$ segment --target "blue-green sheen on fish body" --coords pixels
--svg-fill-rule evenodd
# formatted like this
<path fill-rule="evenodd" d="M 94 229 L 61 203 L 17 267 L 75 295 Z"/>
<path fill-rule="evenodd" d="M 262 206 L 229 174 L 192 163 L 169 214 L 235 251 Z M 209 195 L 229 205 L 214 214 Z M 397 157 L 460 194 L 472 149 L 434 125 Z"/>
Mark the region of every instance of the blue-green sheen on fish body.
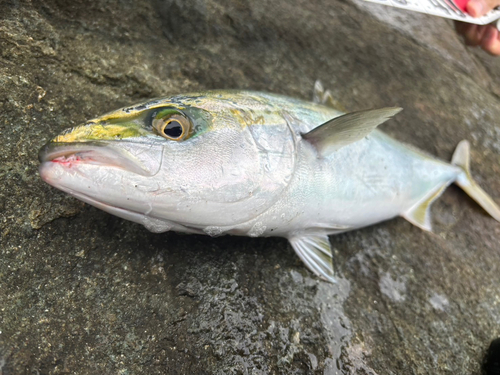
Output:
<path fill-rule="evenodd" d="M 399 216 L 426 230 L 430 230 L 429 205 L 454 181 L 500 222 L 500 210 L 493 200 L 473 181 L 469 171 L 469 144 L 465 141 L 459 143 L 451 164 L 436 159 L 401 143 L 374 128 L 399 112 L 399 108 L 386 108 L 345 114 L 321 103 L 331 98 L 318 82 L 315 87 L 315 102 L 308 102 L 271 94 L 242 91 L 210 91 L 159 99 L 115 111 L 63 132 L 45 145 L 40 152 L 40 174 L 43 180 L 85 202 L 123 218 L 140 223 L 153 232 L 173 231 L 212 235 L 279 236 L 287 238 L 298 255 L 312 272 L 324 279 L 334 282 L 329 235 L 348 231 Z"/>

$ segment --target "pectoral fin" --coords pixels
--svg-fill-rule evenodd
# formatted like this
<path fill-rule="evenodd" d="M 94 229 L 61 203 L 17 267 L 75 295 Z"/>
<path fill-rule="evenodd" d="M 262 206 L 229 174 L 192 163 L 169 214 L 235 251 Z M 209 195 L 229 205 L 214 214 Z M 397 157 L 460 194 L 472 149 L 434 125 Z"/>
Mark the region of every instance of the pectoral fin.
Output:
<path fill-rule="evenodd" d="M 332 264 L 332 256 L 330 244 L 328 236 L 324 235 L 299 235 L 288 238 L 291 244 L 297 254 L 305 264 L 314 274 L 323 279 L 332 283 L 336 283 Z"/>
<path fill-rule="evenodd" d="M 358 141 L 364 138 L 378 126 L 402 110 L 399 108 L 382 108 L 384 109 L 369 110 L 349 113 L 335 118 L 319 126 L 307 133 L 302 135 L 302 138 L 313 144 L 321 155 L 326 155 L 354 142 Z"/>

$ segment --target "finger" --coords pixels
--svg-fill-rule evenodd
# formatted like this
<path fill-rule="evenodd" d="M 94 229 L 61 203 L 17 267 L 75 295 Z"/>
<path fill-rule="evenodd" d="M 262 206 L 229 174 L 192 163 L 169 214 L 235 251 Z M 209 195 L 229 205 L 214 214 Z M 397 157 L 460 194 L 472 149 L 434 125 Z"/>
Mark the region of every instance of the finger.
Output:
<path fill-rule="evenodd" d="M 500 45 L 499 32 L 495 27 L 491 26 L 487 26 L 486 30 L 482 38 L 481 46 L 484 50 L 492 55 L 496 56 L 500 55 Z"/>
<path fill-rule="evenodd" d="M 486 14 L 490 11 L 496 7 L 500 5 L 500 0 L 471 0 L 466 4 L 466 9 L 469 14 L 474 17 L 480 17 Z"/>
<path fill-rule="evenodd" d="M 485 14 L 486 13 L 485 8 L 485 1 L 483 0 L 471 0 L 467 3 L 466 8 L 467 12 L 473 17 L 479 17 Z"/>
<path fill-rule="evenodd" d="M 477 36 L 478 40 L 482 41 L 485 34 L 490 26 L 488 25 L 478 25 L 477 30 Z"/>
<path fill-rule="evenodd" d="M 479 29 L 478 25 L 472 24 L 467 24 L 464 28 L 464 33 L 463 33 L 465 40 L 465 44 L 471 46 L 476 46 L 480 44 L 482 40 L 480 38 L 479 40 L 478 29 Z"/>

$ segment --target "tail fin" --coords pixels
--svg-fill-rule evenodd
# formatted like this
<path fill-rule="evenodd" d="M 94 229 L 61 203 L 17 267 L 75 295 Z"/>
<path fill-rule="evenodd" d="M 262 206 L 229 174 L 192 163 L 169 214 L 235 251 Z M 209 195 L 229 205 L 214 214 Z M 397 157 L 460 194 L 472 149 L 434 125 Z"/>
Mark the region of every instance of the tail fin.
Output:
<path fill-rule="evenodd" d="M 463 171 L 457 178 L 455 182 L 458 185 L 487 212 L 496 220 L 500 222 L 500 208 L 493 200 L 473 179 L 470 172 L 469 160 L 470 158 L 470 145 L 468 141 L 464 140 L 458 144 L 452 158 L 452 164 L 461 168 Z"/>

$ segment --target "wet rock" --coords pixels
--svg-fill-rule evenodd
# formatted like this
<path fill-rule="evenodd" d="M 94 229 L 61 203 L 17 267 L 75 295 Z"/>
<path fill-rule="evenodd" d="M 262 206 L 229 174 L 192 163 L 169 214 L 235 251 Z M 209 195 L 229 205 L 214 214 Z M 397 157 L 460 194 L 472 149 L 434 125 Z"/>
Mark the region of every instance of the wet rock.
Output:
<path fill-rule="evenodd" d="M 148 98 L 201 89 L 236 88 L 270 91 L 310 99 L 314 80 L 319 79 L 348 110 L 398 105 L 406 110 L 382 127 L 388 134 L 447 160 L 460 139 L 471 140 L 473 176 L 499 202 L 500 198 L 500 110 L 498 94 L 500 79 L 498 60 L 464 47 L 448 21 L 349 1 L 157 1 L 3 1 L 0 10 L 0 196 L 0 373 L 236 374 L 479 374 L 486 346 L 499 335 L 500 226 L 457 188 L 451 187 L 434 206 L 434 233 L 426 233 L 399 218 L 370 228 L 332 237 L 338 283 L 333 286 L 313 278 L 283 239 L 183 236 L 172 233 L 156 234 L 80 203 L 42 183 L 38 175 L 37 151 L 50 137 L 95 115 Z"/>

